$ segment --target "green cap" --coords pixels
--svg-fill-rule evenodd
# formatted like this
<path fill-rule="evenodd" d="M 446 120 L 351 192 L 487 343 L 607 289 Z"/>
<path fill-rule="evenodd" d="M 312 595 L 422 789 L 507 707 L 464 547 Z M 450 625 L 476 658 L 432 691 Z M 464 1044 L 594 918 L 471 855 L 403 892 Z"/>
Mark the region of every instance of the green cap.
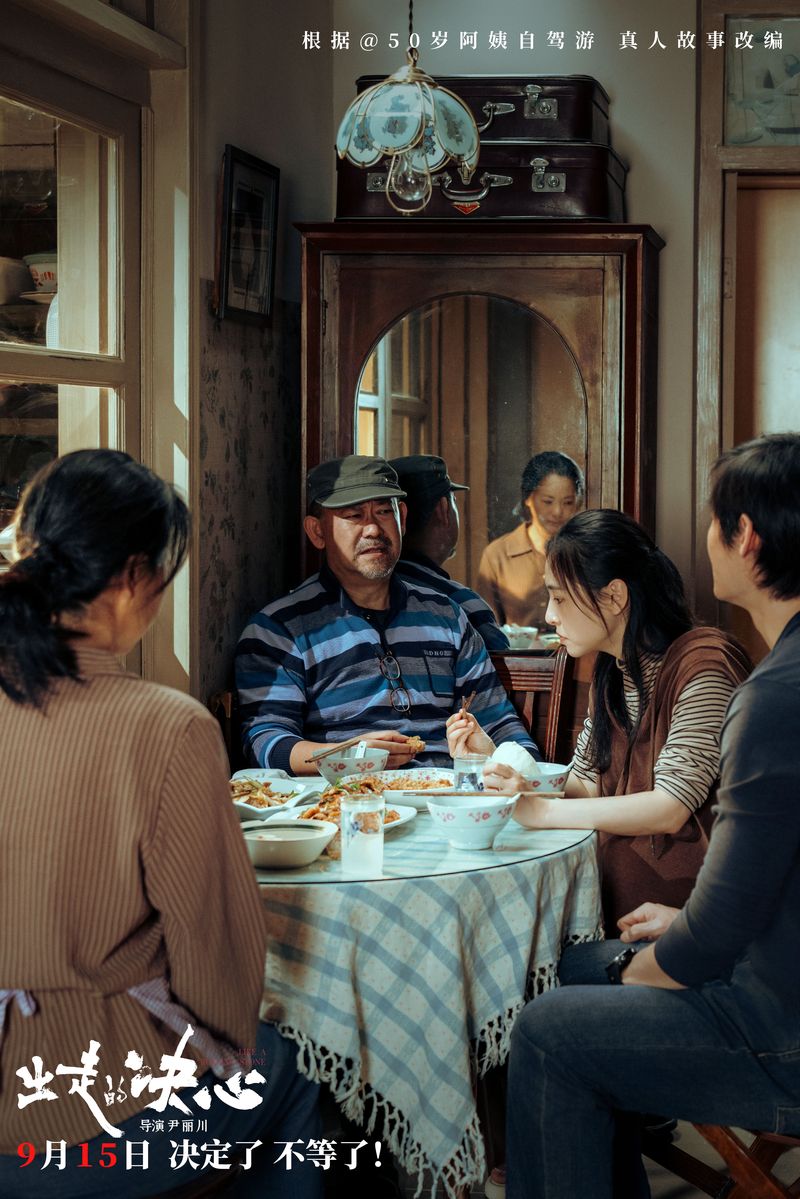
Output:
<path fill-rule="evenodd" d="M 431 500 L 437 499 L 457 490 L 469 490 L 469 486 L 455 483 L 450 479 L 444 459 L 438 456 L 417 454 L 391 459 L 390 464 L 397 473 L 400 486 L 404 488 L 411 506 L 422 505 Z"/>
<path fill-rule="evenodd" d="M 351 455 L 321 463 L 310 471 L 307 478 L 307 508 L 316 503 L 326 508 L 337 509 L 359 504 L 367 501 L 388 498 L 404 499 L 407 493 L 399 486 L 396 472 L 387 461 L 381 458 L 357 455 Z"/>

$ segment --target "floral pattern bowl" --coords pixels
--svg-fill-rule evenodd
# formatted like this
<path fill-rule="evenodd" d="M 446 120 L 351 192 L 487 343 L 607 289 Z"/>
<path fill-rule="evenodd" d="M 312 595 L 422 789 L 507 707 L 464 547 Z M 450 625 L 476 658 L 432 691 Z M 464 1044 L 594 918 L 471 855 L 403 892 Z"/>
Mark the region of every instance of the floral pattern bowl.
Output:
<path fill-rule="evenodd" d="M 367 749 L 366 754 L 359 758 L 355 756 L 355 747 L 340 753 L 331 754 L 319 760 L 318 765 L 320 773 L 330 784 L 336 785 L 344 776 L 360 774 L 370 774 L 384 770 L 388 757 L 388 751 Z"/>
<path fill-rule="evenodd" d="M 520 795 L 493 797 L 487 792 L 464 792 L 428 799 L 427 806 L 433 820 L 440 828 L 454 848 L 478 850 L 491 848 L 495 838 L 511 818 Z"/>

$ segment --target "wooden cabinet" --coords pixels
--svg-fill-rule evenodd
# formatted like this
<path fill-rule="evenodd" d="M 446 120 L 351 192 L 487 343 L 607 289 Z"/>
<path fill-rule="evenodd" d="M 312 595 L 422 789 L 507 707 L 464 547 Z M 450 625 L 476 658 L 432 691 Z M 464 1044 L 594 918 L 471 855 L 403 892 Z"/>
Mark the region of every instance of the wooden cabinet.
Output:
<path fill-rule="evenodd" d="M 358 394 L 366 387 L 361 375 L 377 346 L 417 313 L 415 403 L 426 399 L 431 415 L 416 441 L 395 437 L 387 454 L 417 451 L 443 454 L 453 477 L 470 484 L 468 516 L 479 524 L 484 539 L 498 534 L 492 489 L 513 493 L 527 458 L 542 449 L 563 449 L 577 459 L 587 475 L 587 506 L 622 507 L 652 531 L 654 521 L 656 422 L 657 300 L 658 253 L 664 243 L 649 226 L 584 223 L 386 221 L 299 225 L 303 240 L 303 398 L 304 468 L 357 449 Z M 508 341 L 521 314 L 520 340 Z"/>

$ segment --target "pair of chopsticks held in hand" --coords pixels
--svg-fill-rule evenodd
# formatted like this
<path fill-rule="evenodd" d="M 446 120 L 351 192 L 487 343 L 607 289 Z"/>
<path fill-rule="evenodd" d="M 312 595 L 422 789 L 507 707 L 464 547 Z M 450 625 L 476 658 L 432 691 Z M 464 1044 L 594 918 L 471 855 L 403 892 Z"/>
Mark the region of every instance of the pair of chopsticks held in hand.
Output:
<path fill-rule="evenodd" d="M 362 738 L 361 736 L 356 736 L 338 744 L 324 748 L 313 753 L 306 760 L 306 764 L 310 764 L 315 763 L 322 758 L 338 752 L 341 752 L 353 746 L 357 745 Z M 474 689 L 468 697 L 462 697 L 460 711 L 460 715 L 465 716 L 476 697 L 477 693 Z"/>

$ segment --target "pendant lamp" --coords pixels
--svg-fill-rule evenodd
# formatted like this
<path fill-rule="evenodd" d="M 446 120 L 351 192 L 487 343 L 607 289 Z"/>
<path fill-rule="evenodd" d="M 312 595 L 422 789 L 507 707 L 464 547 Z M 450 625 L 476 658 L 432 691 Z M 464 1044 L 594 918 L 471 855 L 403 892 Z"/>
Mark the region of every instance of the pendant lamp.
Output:
<path fill-rule="evenodd" d="M 464 184 L 468 184 L 477 165 L 480 145 L 478 131 L 471 111 L 461 99 L 419 69 L 413 30 L 413 0 L 409 1 L 409 45 L 406 65 L 384 80 L 357 96 L 345 112 L 337 134 L 336 145 L 338 156 L 361 168 L 372 167 L 385 157 L 390 159 L 386 182 L 386 198 L 396 211 L 406 215 L 422 211 L 430 200 L 432 192 L 432 175 L 453 159 Z"/>

